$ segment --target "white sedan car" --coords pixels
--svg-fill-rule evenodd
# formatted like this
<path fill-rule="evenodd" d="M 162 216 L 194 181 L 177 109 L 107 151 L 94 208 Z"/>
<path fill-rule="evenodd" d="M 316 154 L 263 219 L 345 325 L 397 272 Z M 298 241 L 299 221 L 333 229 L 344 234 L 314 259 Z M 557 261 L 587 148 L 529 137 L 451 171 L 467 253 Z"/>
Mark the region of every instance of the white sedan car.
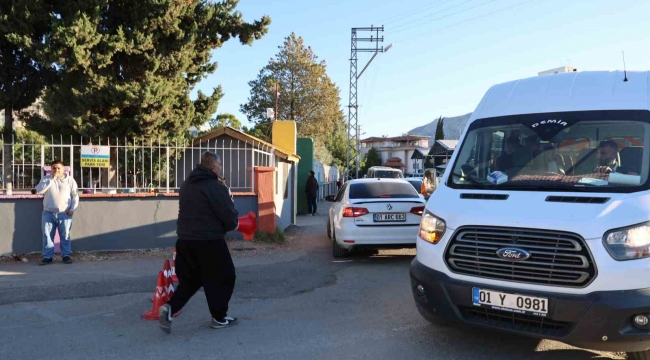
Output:
<path fill-rule="evenodd" d="M 336 196 L 327 199 L 334 202 L 330 209 L 327 229 L 329 237 L 332 241 L 334 257 L 345 257 L 351 250 L 365 248 L 410 248 L 415 247 L 419 225 L 426 202 L 418 193 L 411 184 L 403 179 L 369 178 L 353 180 L 345 183 Z"/>

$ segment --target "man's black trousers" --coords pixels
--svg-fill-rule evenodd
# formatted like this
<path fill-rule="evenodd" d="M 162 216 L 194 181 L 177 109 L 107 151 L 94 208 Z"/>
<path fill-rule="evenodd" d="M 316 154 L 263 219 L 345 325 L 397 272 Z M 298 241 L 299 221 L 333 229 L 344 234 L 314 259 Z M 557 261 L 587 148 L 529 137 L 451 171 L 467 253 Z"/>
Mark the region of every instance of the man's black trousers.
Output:
<path fill-rule="evenodd" d="M 203 287 L 210 311 L 213 318 L 220 320 L 227 316 L 228 307 L 234 288 L 236 278 L 234 265 L 225 240 L 221 239 L 194 241 L 183 240 L 179 239 L 176 243 L 176 272 L 179 282 L 178 287 L 169 303 L 173 315 L 182 309 L 189 300 L 199 289 Z"/>

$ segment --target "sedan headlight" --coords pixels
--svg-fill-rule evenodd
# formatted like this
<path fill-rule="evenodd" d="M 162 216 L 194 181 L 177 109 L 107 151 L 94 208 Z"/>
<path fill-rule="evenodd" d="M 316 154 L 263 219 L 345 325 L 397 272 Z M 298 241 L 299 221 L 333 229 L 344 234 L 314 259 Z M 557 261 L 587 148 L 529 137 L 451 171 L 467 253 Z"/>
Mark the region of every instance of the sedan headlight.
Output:
<path fill-rule="evenodd" d="M 606 233 L 603 240 L 604 245 L 611 256 L 616 260 L 627 260 L 647 258 L 650 257 L 650 223 L 644 223 L 644 224 L 632 226 L 631 227 L 612 230 Z"/>
<path fill-rule="evenodd" d="M 422 215 L 419 231 L 419 236 L 424 240 L 432 244 L 437 244 L 441 239 L 444 234 L 446 227 L 445 221 L 435 216 L 431 212 L 427 211 Z"/>

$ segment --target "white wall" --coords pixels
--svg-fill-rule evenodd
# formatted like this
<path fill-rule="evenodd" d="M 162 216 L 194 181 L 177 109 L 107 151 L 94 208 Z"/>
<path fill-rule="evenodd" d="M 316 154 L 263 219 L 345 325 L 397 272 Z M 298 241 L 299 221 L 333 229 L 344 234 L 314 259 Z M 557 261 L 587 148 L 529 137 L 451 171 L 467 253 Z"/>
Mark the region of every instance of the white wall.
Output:
<path fill-rule="evenodd" d="M 331 166 L 325 165 L 320 162 L 315 158 L 313 164 L 313 170 L 317 179 L 319 183 L 328 182 L 336 182 L 339 177 L 339 171 L 335 166 Z"/>
<path fill-rule="evenodd" d="M 283 230 L 291 225 L 292 217 L 292 197 L 295 196 L 295 192 L 292 188 L 295 186 L 294 181 L 291 176 L 291 169 L 296 165 L 293 163 L 282 162 L 280 158 L 276 157 L 276 172 L 274 176 L 274 199 L 276 210 L 276 226 Z M 287 187 L 287 199 L 284 198 L 285 192 L 285 183 Z"/>

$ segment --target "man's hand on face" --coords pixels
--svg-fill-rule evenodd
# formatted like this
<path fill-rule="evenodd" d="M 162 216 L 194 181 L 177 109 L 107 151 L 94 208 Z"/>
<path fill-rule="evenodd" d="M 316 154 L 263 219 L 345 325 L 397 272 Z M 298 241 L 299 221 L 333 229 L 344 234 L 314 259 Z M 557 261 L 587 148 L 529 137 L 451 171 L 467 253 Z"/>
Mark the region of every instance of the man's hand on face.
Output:
<path fill-rule="evenodd" d="M 64 174 L 63 171 L 63 166 L 58 164 L 52 167 L 52 178 L 62 178 Z"/>

